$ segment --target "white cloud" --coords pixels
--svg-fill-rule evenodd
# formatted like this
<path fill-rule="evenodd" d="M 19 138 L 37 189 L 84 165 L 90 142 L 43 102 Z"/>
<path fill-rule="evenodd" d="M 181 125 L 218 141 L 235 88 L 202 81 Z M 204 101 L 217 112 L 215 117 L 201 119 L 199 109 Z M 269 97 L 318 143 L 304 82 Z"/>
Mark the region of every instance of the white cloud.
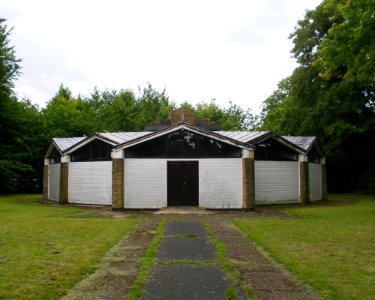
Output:
<path fill-rule="evenodd" d="M 276 87 L 278 81 L 290 74 L 295 66 L 290 53 L 293 44 L 287 38 L 298 20 L 303 17 L 305 9 L 313 9 L 320 2 L 316 0 L 302 1 L 295 0 L 233 1 L 170 1 L 166 0 L 154 1 L 149 0 L 131 1 L 84 1 L 0 0 L 0 8 L 10 27 L 15 26 L 11 39 L 16 48 L 17 55 L 22 58 L 23 75 L 16 84 L 16 91 L 43 106 L 56 92 L 62 82 L 72 89 L 74 94 L 89 94 L 96 85 L 99 89 L 130 88 L 137 92 L 137 86 L 144 86 L 149 82 L 158 89 L 165 88 L 172 99 L 179 103 L 186 100 L 194 103 L 215 98 L 219 104 L 226 105 L 230 99 L 236 104 L 258 110 L 260 104 Z"/>

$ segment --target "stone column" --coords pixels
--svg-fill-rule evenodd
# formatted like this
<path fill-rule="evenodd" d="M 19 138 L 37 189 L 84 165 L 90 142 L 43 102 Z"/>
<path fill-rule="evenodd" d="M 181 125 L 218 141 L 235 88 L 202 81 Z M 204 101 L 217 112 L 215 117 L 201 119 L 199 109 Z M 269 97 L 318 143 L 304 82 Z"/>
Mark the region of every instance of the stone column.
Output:
<path fill-rule="evenodd" d="M 63 204 L 67 204 L 69 199 L 69 195 L 68 192 L 69 188 L 68 184 L 69 172 L 69 165 L 70 157 L 71 156 L 67 155 L 61 158 L 60 171 L 60 184 L 59 199 L 59 203 Z"/>
<path fill-rule="evenodd" d="M 243 150 L 242 167 L 243 194 L 243 198 L 242 209 L 255 209 L 255 177 L 254 154 L 254 150 Z"/>
<path fill-rule="evenodd" d="M 124 170 L 125 172 L 124 164 L 123 151 L 119 151 L 117 152 L 112 152 L 112 209 L 114 210 L 123 209 L 125 204 L 124 177 Z"/>
<path fill-rule="evenodd" d="M 300 186 L 300 202 L 303 204 L 308 204 L 310 201 L 309 177 L 309 170 L 308 159 L 306 155 L 301 155 L 300 153 L 299 158 L 299 164 L 300 176 L 299 180 Z"/>
<path fill-rule="evenodd" d="M 43 198 L 44 200 L 48 200 L 48 196 L 49 178 L 49 160 L 47 159 L 45 159 L 43 169 Z"/>
<path fill-rule="evenodd" d="M 321 164 L 322 188 L 322 200 L 327 200 L 327 182 L 326 169 L 326 165 L 325 158 L 321 158 Z"/>

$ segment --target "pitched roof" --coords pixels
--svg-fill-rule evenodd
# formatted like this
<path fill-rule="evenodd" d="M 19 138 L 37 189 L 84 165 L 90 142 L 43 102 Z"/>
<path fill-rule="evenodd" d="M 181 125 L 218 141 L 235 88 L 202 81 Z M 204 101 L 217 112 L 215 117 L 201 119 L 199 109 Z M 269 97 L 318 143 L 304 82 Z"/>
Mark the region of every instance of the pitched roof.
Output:
<path fill-rule="evenodd" d="M 213 131 L 216 133 L 229 138 L 245 143 L 251 143 L 256 140 L 271 133 L 270 131 Z"/>
<path fill-rule="evenodd" d="M 101 136 L 114 142 L 116 142 L 116 144 L 119 144 L 133 140 L 151 133 L 151 131 L 147 131 L 145 132 L 111 132 L 97 133 Z"/>
<path fill-rule="evenodd" d="M 222 142 L 241 147 L 247 149 L 253 147 L 246 143 L 232 138 L 231 137 L 222 135 L 214 131 L 205 130 L 199 127 L 185 123 L 180 123 L 163 129 L 149 133 L 129 141 L 123 143 L 116 146 L 116 150 L 124 149 L 126 148 L 140 143 L 157 137 L 162 136 L 181 129 L 185 129 L 205 136 L 209 137 L 213 139 L 222 141 Z"/>
<path fill-rule="evenodd" d="M 242 148 L 250 148 L 252 143 L 256 143 L 272 136 L 284 143 L 290 143 L 291 146 L 296 146 L 305 152 L 309 152 L 313 145 L 317 142 L 317 138 L 312 136 L 308 137 L 302 136 L 279 136 L 275 135 L 270 131 L 213 131 L 205 130 L 197 126 L 184 123 L 180 123 L 157 131 L 131 132 L 108 132 L 96 133 L 90 136 L 86 137 L 58 138 L 53 138 L 53 142 L 48 151 L 46 157 L 51 153 L 53 146 L 57 148 L 59 152 L 66 153 L 74 151 L 94 139 L 98 139 L 109 142 L 111 144 L 117 149 L 123 149 L 142 142 L 174 131 L 183 128 L 194 131 L 195 132 L 230 144 L 239 146 Z"/>
<path fill-rule="evenodd" d="M 285 139 L 294 144 L 298 146 L 306 151 L 308 151 L 311 147 L 316 139 L 316 137 L 312 136 L 307 137 L 305 136 L 281 136 Z"/>
<path fill-rule="evenodd" d="M 54 143 L 57 147 L 60 152 L 62 152 L 69 148 L 85 139 L 86 137 L 72 137 L 67 138 L 53 138 L 53 141 Z"/>

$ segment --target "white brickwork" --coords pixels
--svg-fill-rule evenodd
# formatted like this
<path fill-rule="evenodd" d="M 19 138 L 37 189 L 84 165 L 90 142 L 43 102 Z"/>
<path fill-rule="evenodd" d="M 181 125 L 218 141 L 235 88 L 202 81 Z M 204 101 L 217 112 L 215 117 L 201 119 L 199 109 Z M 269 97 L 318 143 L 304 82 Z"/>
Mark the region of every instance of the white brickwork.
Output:
<path fill-rule="evenodd" d="M 69 203 L 91 204 L 104 205 L 112 205 L 112 161 L 93 161 L 91 162 L 71 162 L 69 165 L 69 188 L 68 192 L 69 196 Z"/>
<path fill-rule="evenodd" d="M 299 162 L 291 161 L 255 161 L 255 204 L 266 204 L 289 203 L 294 203 L 298 202 L 299 196 Z"/>
<path fill-rule="evenodd" d="M 125 159 L 125 172 L 124 176 L 125 184 L 125 208 L 147 208 L 152 209 L 166 207 L 167 205 L 167 164 L 165 159 Z"/>
<path fill-rule="evenodd" d="M 242 158 L 236 159 L 203 159 L 199 160 L 199 206 L 207 208 L 222 209 L 238 209 L 242 208 Z"/>

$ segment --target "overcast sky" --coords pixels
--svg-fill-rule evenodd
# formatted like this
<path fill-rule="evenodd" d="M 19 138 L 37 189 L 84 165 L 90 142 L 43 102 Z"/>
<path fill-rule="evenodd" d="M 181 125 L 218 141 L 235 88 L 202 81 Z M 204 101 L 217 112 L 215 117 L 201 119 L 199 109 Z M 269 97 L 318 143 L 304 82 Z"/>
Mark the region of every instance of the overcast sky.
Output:
<path fill-rule="evenodd" d="M 183 1 L 173 0 L 124 0 L 88 1 L 68 0 L 60 1 L 0 0 L 0 17 L 7 19 L 7 27 L 14 27 L 11 37 L 11 45 L 15 46 L 17 57 L 22 59 L 22 75 L 16 83 L 16 92 L 21 97 L 26 97 L 42 107 L 57 91 L 60 84 L 68 86 L 75 95 L 89 95 L 95 86 L 101 90 L 129 88 L 138 94 L 138 86 L 145 87 L 149 81 L 157 90 L 165 89 L 170 98 L 178 104 L 184 101 L 195 103 L 215 99 L 220 106 L 227 106 L 230 101 L 245 108 L 251 107 L 257 113 L 261 104 L 277 87 L 277 83 L 290 74 L 297 65 L 291 57 L 292 42 L 288 38 L 298 20 L 303 18 L 306 9 L 314 9 L 322 0 L 233 0 L 229 1 L 193 0 Z"/>

